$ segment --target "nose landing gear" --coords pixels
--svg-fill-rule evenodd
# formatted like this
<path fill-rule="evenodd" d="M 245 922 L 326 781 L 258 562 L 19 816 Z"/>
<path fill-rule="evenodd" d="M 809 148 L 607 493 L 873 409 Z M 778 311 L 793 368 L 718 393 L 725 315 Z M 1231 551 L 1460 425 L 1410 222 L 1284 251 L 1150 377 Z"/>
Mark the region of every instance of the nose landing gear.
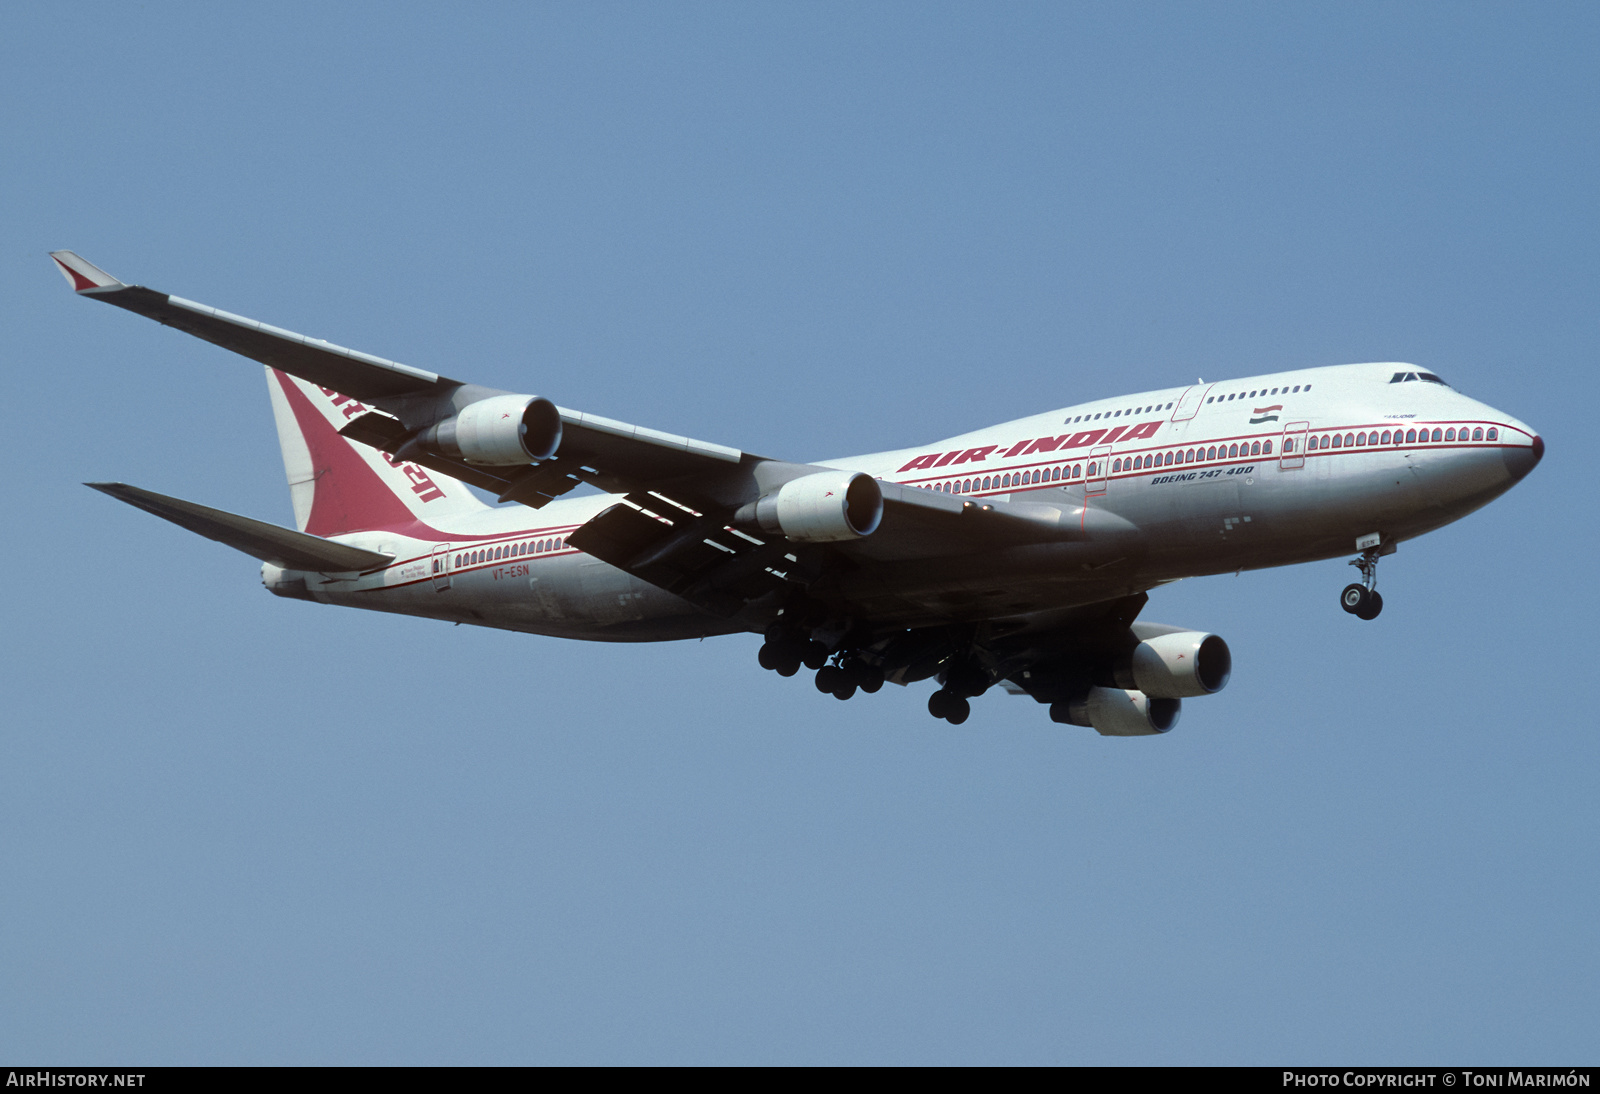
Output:
<path fill-rule="evenodd" d="M 1383 607 L 1383 598 L 1376 590 L 1376 571 L 1379 558 L 1385 555 L 1394 553 L 1396 548 L 1394 543 L 1379 544 L 1376 536 L 1367 536 L 1358 541 L 1358 547 L 1362 548 L 1360 556 L 1348 563 L 1360 570 L 1362 581 L 1345 586 L 1341 593 L 1340 602 L 1343 610 L 1363 620 L 1372 620 L 1379 615 Z"/>
<path fill-rule="evenodd" d="M 1383 604 L 1382 596 L 1375 590 L 1358 583 L 1352 583 L 1343 590 L 1341 596 L 1341 605 L 1345 611 L 1364 620 L 1371 620 L 1381 612 Z"/>

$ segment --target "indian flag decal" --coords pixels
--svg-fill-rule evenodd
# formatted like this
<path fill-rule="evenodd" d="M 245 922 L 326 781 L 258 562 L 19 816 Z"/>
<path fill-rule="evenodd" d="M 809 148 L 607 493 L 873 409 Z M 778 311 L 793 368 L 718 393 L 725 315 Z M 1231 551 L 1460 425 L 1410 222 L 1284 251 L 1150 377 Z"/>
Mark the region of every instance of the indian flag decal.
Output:
<path fill-rule="evenodd" d="M 1250 424 L 1258 424 L 1279 420 L 1279 415 L 1275 412 L 1283 410 L 1282 404 L 1278 404 L 1263 408 L 1255 408 L 1254 412 L 1257 416 L 1250 419 Z"/>

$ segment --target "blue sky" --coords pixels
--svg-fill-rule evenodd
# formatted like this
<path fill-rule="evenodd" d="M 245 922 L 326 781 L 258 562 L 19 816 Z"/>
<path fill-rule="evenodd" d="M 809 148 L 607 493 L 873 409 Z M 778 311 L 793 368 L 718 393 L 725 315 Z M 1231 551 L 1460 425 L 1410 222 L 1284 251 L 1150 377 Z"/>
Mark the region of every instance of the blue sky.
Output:
<path fill-rule="evenodd" d="M 0 33 L 0 312 L 10 426 L 0 739 L 0 1058 L 43 1062 L 256 1063 L 1564 1063 L 1592 1058 L 1600 1021 L 1593 655 L 1595 487 L 1580 465 L 1596 397 L 1600 15 L 1587 5 L 269 5 L 246 9 L 157 4 L 15 6 Z M 1186 582 L 1155 593 L 1144 617 L 1221 632 L 1235 653 L 1234 682 L 1161 739 L 1113 740 L 1050 723 L 1031 701 L 993 693 L 958 730 L 927 717 L 925 687 L 841 702 L 757 668 L 754 637 L 633 648 L 580 644 L 278 601 L 259 588 L 255 562 L 78 486 L 112 478 L 284 524 L 292 519 L 259 367 L 148 322 L 73 298 L 45 255 L 66 246 L 124 278 L 423 367 L 775 456 L 815 459 L 909 445 L 1084 399 L 1281 368 L 1370 360 L 1411 360 L 1540 429 L 1550 448 L 1542 467 L 1503 499 L 1383 562 L 1384 616 L 1366 625 L 1337 610 L 1343 561 Z"/>

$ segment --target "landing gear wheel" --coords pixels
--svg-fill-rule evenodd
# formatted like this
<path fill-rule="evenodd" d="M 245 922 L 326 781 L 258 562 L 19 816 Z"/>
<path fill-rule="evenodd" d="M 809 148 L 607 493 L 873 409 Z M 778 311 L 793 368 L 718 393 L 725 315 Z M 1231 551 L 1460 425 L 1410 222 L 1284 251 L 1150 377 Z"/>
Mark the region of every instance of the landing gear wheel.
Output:
<path fill-rule="evenodd" d="M 834 689 L 832 693 L 835 698 L 841 701 L 847 701 L 855 695 L 857 688 L 855 684 L 847 681 Z"/>
<path fill-rule="evenodd" d="M 825 694 L 833 694 L 848 682 L 841 670 L 834 666 L 826 665 L 818 669 L 814 680 L 817 690 Z"/>
<path fill-rule="evenodd" d="M 758 650 L 758 660 L 763 668 L 777 672 L 780 676 L 790 677 L 796 674 L 800 666 L 800 660 L 791 647 L 769 639 Z"/>
<path fill-rule="evenodd" d="M 1369 621 L 1377 617 L 1381 612 L 1383 605 L 1383 597 L 1374 590 L 1368 594 L 1366 604 L 1354 612 L 1359 619 Z"/>
<path fill-rule="evenodd" d="M 964 723 L 970 715 L 970 705 L 967 700 L 941 688 L 931 695 L 928 704 L 929 711 L 933 716 L 947 721 L 954 726 Z"/>
<path fill-rule="evenodd" d="M 1341 606 L 1347 613 L 1359 615 L 1369 600 L 1371 595 L 1364 585 L 1357 583 L 1352 583 L 1344 588 L 1340 598 Z"/>
<path fill-rule="evenodd" d="M 807 640 L 800 652 L 800 659 L 805 666 L 814 670 L 823 669 L 829 654 L 828 648 L 820 642 L 813 640 Z"/>
<path fill-rule="evenodd" d="M 841 662 L 840 667 L 854 686 L 865 693 L 872 694 L 880 690 L 886 680 L 881 668 L 871 665 L 856 657 L 851 657 Z"/>

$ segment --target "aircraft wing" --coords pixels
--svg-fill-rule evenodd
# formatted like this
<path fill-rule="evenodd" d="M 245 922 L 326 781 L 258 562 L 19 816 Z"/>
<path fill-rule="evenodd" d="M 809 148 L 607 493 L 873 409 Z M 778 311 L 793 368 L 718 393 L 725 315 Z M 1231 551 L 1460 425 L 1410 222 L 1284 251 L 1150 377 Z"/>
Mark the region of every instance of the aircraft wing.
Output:
<path fill-rule="evenodd" d="M 392 397 L 441 392 L 459 383 L 429 372 L 308 337 L 144 287 L 124 284 L 69 250 L 50 254 L 78 294 L 112 304 L 343 394 L 374 403 Z"/>
<path fill-rule="evenodd" d="M 1086 534 L 1080 519 L 1047 506 L 978 504 L 940 493 L 880 481 L 884 518 L 874 534 L 852 543 L 792 543 L 782 536 L 731 529 L 734 511 L 791 479 L 827 468 L 771 460 L 728 447 L 556 406 L 563 427 L 555 457 L 518 466 L 487 466 L 449 457 L 418 442 L 426 428 L 471 404 L 506 393 L 347 348 L 116 279 L 69 250 L 50 255 L 76 293 L 124 308 L 365 404 L 341 432 L 347 437 L 536 509 L 584 482 L 626 498 L 573 535 L 571 542 L 599 558 L 725 616 L 772 591 L 773 582 L 810 584 L 832 569 L 948 555 Z M 105 491 L 181 524 L 182 503 L 125 487 Z M 264 558 L 260 529 L 238 543 L 217 533 L 219 516 L 208 510 L 206 534 Z M 300 541 L 302 568 L 325 570 L 329 560 Z"/>
<path fill-rule="evenodd" d="M 125 284 L 71 251 L 55 251 L 50 254 L 76 293 L 129 310 L 300 378 L 379 408 L 404 427 L 437 414 L 440 407 L 504 393 L 306 336 L 141 286 Z M 722 472 L 739 467 L 745 455 L 740 450 L 560 407 L 564 435 L 558 460 L 563 473 L 588 468 L 589 474 L 570 482 L 589 481 L 608 489 L 673 481 L 707 472 Z M 492 490 L 496 482 L 446 468 L 433 461 L 436 468 Z M 512 475 L 490 472 L 487 478 L 509 487 Z M 359 434 L 353 438 L 372 443 Z"/>

